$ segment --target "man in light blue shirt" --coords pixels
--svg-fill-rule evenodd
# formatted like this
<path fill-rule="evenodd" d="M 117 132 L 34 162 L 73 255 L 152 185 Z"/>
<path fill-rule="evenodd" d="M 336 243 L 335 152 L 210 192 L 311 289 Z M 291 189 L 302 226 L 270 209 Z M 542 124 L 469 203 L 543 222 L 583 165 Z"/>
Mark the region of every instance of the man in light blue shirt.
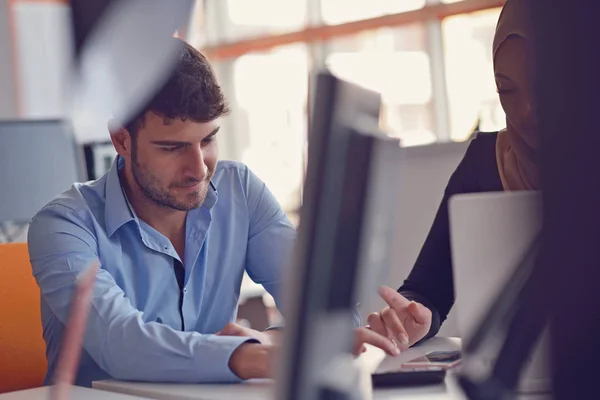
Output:
<path fill-rule="evenodd" d="M 96 259 L 102 266 L 95 279 L 91 307 L 76 384 L 88 386 L 95 380 L 111 378 L 129 380 L 187 382 L 228 382 L 268 375 L 271 333 L 250 332 L 254 338 L 238 336 L 230 324 L 235 321 L 241 280 L 245 271 L 280 303 L 279 286 L 295 239 L 295 230 L 264 183 L 242 164 L 228 161 L 217 162 L 217 145 L 215 137 L 219 129 L 219 118 L 228 111 L 220 88 L 206 59 L 189 45 L 183 43 L 178 64 L 166 85 L 130 124 L 111 128 L 111 139 L 119 155 L 109 172 L 97 181 L 77 184 L 44 207 L 32 220 L 28 241 L 33 273 L 40 287 L 43 330 L 49 366 L 46 382 L 50 383 L 56 370 L 58 353 L 77 277 Z"/>

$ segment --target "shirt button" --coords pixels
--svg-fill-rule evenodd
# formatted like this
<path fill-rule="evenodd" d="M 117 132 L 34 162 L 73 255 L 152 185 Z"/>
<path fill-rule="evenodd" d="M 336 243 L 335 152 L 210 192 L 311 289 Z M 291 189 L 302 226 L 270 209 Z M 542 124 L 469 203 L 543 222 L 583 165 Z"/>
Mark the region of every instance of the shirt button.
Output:
<path fill-rule="evenodd" d="M 184 288 L 183 291 L 185 293 L 187 293 L 187 288 Z"/>

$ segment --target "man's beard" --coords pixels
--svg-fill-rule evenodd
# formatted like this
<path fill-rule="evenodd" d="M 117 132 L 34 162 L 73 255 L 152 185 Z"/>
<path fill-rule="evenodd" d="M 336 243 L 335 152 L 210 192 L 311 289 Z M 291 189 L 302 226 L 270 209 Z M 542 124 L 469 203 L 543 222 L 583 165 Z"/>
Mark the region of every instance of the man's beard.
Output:
<path fill-rule="evenodd" d="M 134 153 L 132 156 L 132 170 L 133 176 L 138 186 L 146 197 L 152 201 L 160 207 L 169 208 L 180 211 L 188 211 L 200 207 L 204 202 L 207 192 L 208 185 L 200 189 L 201 192 L 188 193 L 188 201 L 180 201 L 167 190 L 161 187 L 158 179 L 148 171 L 145 167 L 138 163 L 137 157 Z M 191 185 L 203 182 L 209 182 L 212 175 L 210 172 L 204 180 L 188 179 L 187 181 L 178 183 L 181 185 Z"/>

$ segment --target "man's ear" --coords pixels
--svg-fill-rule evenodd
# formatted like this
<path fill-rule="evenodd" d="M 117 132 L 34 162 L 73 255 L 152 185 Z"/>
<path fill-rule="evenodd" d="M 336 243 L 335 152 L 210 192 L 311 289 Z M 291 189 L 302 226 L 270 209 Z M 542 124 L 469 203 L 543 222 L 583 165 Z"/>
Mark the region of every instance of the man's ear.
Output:
<path fill-rule="evenodd" d="M 115 149 L 118 154 L 125 157 L 130 154 L 132 145 L 131 136 L 127 129 L 115 120 L 111 119 L 108 123 L 108 129 L 110 134 L 111 140 Z"/>

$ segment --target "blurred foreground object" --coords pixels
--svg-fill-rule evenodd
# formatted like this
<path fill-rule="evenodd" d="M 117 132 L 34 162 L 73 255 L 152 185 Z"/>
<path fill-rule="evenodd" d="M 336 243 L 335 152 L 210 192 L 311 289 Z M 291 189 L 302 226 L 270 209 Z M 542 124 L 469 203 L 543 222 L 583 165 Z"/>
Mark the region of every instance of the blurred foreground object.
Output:
<path fill-rule="evenodd" d="M 195 0 L 106 0 L 98 1 L 74 0 L 72 3 L 76 51 L 76 61 L 67 93 L 70 107 L 68 113 L 76 132 L 105 126 L 111 116 L 123 125 L 143 108 L 146 101 L 154 95 L 165 82 L 174 65 L 180 44 L 172 38 L 174 33 L 189 20 Z"/>
<path fill-rule="evenodd" d="M 474 372 L 464 371 L 463 380 L 471 399 L 500 399 L 514 389 L 514 381 L 533 344 L 532 338 L 538 334 L 545 323 L 550 322 L 553 397 L 558 400 L 577 398 L 598 398 L 596 361 L 600 355 L 600 250 L 600 184 L 599 152 L 600 144 L 597 116 L 600 100 L 598 96 L 600 59 L 597 55 L 595 40 L 600 32 L 596 16 L 597 2 L 590 0 L 528 0 L 535 30 L 536 80 L 537 110 L 542 148 L 541 157 L 543 197 L 543 227 L 536 258 L 535 249 L 524 259 L 520 274 L 516 274 L 508 291 L 509 295 L 519 288 L 522 296 L 505 296 L 503 309 L 514 308 L 513 318 L 503 316 L 501 323 L 510 330 L 504 348 L 499 354 L 506 363 L 497 362 L 490 377 L 485 382 L 487 387 L 477 383 L 479 376 Z M 474 352 L 474 342 L 465 346 L 465 351 Z M 490 315 L 488 320 L 500 318 L 501 311 L 497 316 Z"/>

